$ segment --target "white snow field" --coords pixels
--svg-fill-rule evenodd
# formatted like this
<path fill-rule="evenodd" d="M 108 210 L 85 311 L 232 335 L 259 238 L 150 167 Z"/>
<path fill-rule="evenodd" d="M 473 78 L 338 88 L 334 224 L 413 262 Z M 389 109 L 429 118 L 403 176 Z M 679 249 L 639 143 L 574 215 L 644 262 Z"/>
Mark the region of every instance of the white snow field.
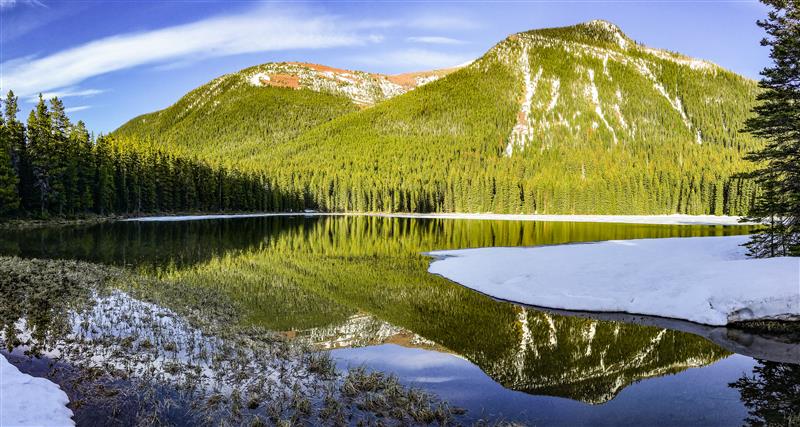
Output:
<path fill-rule="evenodd" d="M 311 212 L 298 212 L 294 213 L 267 213 L 245 214 L 194 215 L 178 216 L 157 216 L 129 218 L 122 221 L 139 221 L 143 222 L 200 220 L 217 219 L 286 216 L 370 216 L 408 218 L 490 220 L 529 221 L 575 222 L 624 223 L 635 224 L 682 225 L 742 225 L 739 217 L 727 216 L 674 214 L 670 215 L 550 215 L 528 214 L 456 213 L 432 213 L 428 214 L 410 213 L 333 213 Z"/>
<path fill-rule="evenodd" d="M 518 248 L 502 247 L 429 252 L 435 259 L 428 268 L 430 272 L 496 298 L 537 306 L 569 310 L 604 312 L 621 312 L 681 319 L 708 325 L 724 325 L 738 321 L 765 319 L 800 321 L 800 258 L 751 259 L 746 257 L 746 249 L 740 246 L 748 240 L 748 236 L 647 239 Z"/>
<path fill-rule="evenodd" d="M 46 426 L 50 427 L 75 425 L 72 419 L 73 413 L 66 406 L 69 400 L 67 396 L 58 385 L 44 378 L 37 378 L 21 372 L 4 357 L 0 354 L 0 426 Z"/>

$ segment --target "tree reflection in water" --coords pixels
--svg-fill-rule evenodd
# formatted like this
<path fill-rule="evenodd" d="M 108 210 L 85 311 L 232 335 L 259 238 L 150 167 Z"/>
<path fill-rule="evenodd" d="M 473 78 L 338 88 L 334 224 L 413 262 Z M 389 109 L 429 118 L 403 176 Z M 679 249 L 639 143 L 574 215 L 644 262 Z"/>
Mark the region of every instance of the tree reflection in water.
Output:
<path fill-rule="evenodd" d="M 800 365 L 758 360 L 758 364 L 754 367 L 752 376 L 745 374 L 737 381 L 729 384 L 733 388 L 738 389 L 742 401 L 748 409 L 749 417 L 744 421 L 753 426 L 800 426 Z"/>

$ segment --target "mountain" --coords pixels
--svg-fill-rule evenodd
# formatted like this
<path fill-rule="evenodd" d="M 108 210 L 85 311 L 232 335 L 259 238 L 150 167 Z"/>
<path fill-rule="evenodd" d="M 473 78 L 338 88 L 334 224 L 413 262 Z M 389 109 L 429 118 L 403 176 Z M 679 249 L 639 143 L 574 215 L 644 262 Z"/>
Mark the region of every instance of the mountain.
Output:
<path fill-rule="evenodd" d="M 222 76 L 192 91 L 166 109 L 134 118 L 115 131 L 117 136 L 157 141 L 184 155 L 196 155 L 231 165 L 270 149 L 273 145 L 290 140 L 322 123 L 401 94 L 446 74 L 451 70 L 440 70 L 391 76 L 339 69 L 308 63 L 267 63 Z"/>
<path fill-rule="evenodd" d="M 759 91 L 756 83 L 706 61 L 640 45 L 611 23 L 597 20 L 568 27 L 535 30 L 511 35 L 475 61 L 461 68 L 402 78 L 331 69 L 307 64 L 266 64 L 219 78 L 192 92 L 166 110 L 137 118 L 114 133 L 133 140 L 150 139 L 190 154 L 219 160 L 242 169 L 264 171 L 273 187 L 294 196 L 282 209 L 312 208 L 336 211 L 448 211 L 530 213 L 649 213 L 744 214 L 757 190 L 752 183 L 735 175 L 751 167 L 740 157 L 760 146 L 758 141 L 740 131 Z"/>

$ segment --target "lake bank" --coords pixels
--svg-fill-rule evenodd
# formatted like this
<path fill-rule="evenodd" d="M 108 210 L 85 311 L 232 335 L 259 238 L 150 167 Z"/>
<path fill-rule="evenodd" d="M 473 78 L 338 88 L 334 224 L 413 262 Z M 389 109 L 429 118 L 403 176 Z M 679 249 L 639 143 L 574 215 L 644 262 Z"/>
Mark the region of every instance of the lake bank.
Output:
<path fill-rule="evenodd" d="M 56 384 L 44 378 L 37 378 L 21 372 L 1 354 L 0 355 L 0 408 L 0 425 L 5 425 L 19 427 L 29 426 L 33 427 L 45 425 L 55 427 L 74 426 L 75 424 L 72 419 L 73 413 L 67 406 L 68 400 L 67 394 Z"/>
<path fill-rule="evenodd" d="M 268 217 L 291 216 L 364 216 L 394 218 L 483 220 L 516 221 L 569 222 L 634 224 L 663 225 L 754 225 L 750 223 L 742 223 L 740 217 L 728 216 L 700 215 L 684 215 L 680 214 L 666 215 L 536 215 L 514 214 L 470 213 L 362 213 L 357 212 L 339 213 L 313 212 L 283 212 L 281 213 L 223 214 L 209 215 L 183 215 L 149 216 L 126 218 L 125 221 L 177 221 Z"/>
<path fill-rule="evenodd" d="M 32 218 L 8 218 L 0 220 L 0 230 L 21 230 L 54 227 L 85 226 L 119 221 L 148 222 L 186 221 L 199 220 L 259 218 L 264 217 L 321 216 L 361 216 L 395 218 L 441 219 L 516 221 L 568 222 L 664 225 L 721 225 L 725 226 L 754 225 L 753 223 L 741 222 L 741 217 L 727 216 L 670 214 L 672 215 L 554 215 L 522 214 L 464 213 L 390 213 L 368 212 L 245 212 L 210 214 L 179 213 L 164 215 L 95 215 L 76 218 L 56 217 L 46 219 Z"/>

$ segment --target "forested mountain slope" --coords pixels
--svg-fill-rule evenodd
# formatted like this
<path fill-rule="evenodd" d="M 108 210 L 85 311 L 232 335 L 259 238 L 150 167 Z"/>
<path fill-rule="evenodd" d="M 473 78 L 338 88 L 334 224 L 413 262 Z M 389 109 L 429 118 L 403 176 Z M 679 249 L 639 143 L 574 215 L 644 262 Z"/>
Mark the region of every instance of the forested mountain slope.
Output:
<path fill-rule="evenodd" d="M 267 107 L 245 120 L 243 112 L 222 114 L 217 102 L 235 104 L 248 96 L 236 91 L 247 83 L 272 84 L 257 78 L 258 67 L 240 72 L 237 78 L 225 76 L 190 94 L 170 109 L 189 102 L 195 93 L 234 79 L 233 88 L 207 98 L 196 121 L 136 119 L 116 132 L 121 135 L 153 138 L 205 156 L 236 151 L 235 165 L 241 169 L 265 171 L 274 186 L 290 196 L 281 209 L 313 208 L 341 211 L 449 211 L 531 213 L 683 213 L 743 214 L 751 203 L 756 188 L 749 182 L 732 176 L 749 168 L 740 157 L 760 144 L 740 130 L 758 92 L 757 84 L 708 62 L 638 45 L 608 21 L 592 21 L 569 27 L 529 31 L 510 36 L 473 63 L 403 95 L 384 90 L 380 80 L 365 108 L 357 109 L 348 84 L 324 89 L 270 89 L 269 97 L 282 95 L 283 110 Z M 289 100 L 304 97 L 320 103 L 320 108 Z M 284 119 L 298 110 L 303 123 Z M 262 103 L 247 101 L 254 109 Z M 168 110 L 154 114 L 167 117 Z"/>
<path fill-rule="evenodd" d="M 205 159 L 232 165 L 257 155 L 314 127 L 344 114 L 356 111 L 405 92 L 435 79 L 450 71 L 444 70 L 393 76 L 346 70 L 305 63 L 267 63 L 222 76 L 190 92 L 167 109 L 136 117 L 115 131 L 115 135 L 124 138 L 147 139 L 169 146 L 172 150 L 185 155 L 196 155 Z"/>

